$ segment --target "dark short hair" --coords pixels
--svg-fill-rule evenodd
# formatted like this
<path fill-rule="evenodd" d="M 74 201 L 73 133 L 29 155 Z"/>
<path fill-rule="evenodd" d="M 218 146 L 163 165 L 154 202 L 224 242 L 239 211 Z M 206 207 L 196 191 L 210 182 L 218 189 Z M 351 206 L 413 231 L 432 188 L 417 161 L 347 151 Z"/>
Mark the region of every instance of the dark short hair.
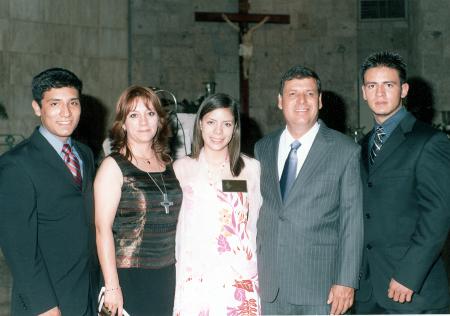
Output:
<path fill-rule="evenodd" d="M 384 51 L 380 51 L 382 52 L 377 52 L 373 53 L 366 58 L 362 64 L 360 68 L 360 73 L 363 84 L 364 82 L 364 76 L 367 70 L 377 67 L 385 67 L 394 69 L 398 72 L 400 79 L 401 84 L 405 83 L 407 78 L 406 69 L 406 64 L 403 59 L 398 53 L 394 52 Z"/>
<path fill-rule="evenodd" d="M 171 131 L 169 125 L 169 118 L 167 113 L 162 106 L 160 99 L 154 91 L 146 87 L 134 85 L 127 88 L 120 96 L 117 102 L 115 118 L 111 129 L 110 136 L 112 140 L 112 150 L 117 152 L 124 151 L 124 156 L 130 161 L 134 155 L 128 145 L 126 132 L 123 127 L 129 113 L 135 109 L 137 100 L 141 100 L 147 108 L 153 107 L 158 116 L 158 128 L 153 140 L 152 148 L 161 160 L 166 164 L 170 163 L 171 159 L 169 155 L 169 151 L 168 140 L 171 135 Z"/>
<path fill-rule="evenodd" d="M 297 79 L 312 78 L 316 80 L 318 92 L 320 95 L 322 90 L 321 84 L 321 81 L 319 77 L 316 72 L 306 67 L 299 65 L 297 65 L 292 67 L 282 75 L 279 88 L 279 94 L 282 96 L 285 83 L 285 82 L 293 79 Z"/>
<path fill-rule="evenodd" d="M 44 93 L 49 90 L 53 88 L 57 88 L 70 87 L 75 88 L 78 92 L 81 97 L 82 91 L 82 82 L 75 74 L 70 71 L 66 69 L 60 68 L 51 68 L 41 72 L 33 78 L 32 83 L 32 92 L 33 98 L 41 107 L 41 102 L 43 98 Z"/>
<path fill-rule="evenodd" d="M 241 127 L 239 105 L 236 100 L 224 93 L 216 93 L 205 99 L 200 106 L 196 116 L 194 127 L 192 149 L 191 157 L 197 159 L 198 159 L 201 150 L 204 146 L 204 143 L 200 126 L 200 122 L 206 114 L 217 109 L 227 108 L 231 110 L 234 120 L 234 128 L 232 138 L 228 146 L 228 150 L 231 174 L 235 177 L 239 175 L 245 164 L 241 156 Z"/>

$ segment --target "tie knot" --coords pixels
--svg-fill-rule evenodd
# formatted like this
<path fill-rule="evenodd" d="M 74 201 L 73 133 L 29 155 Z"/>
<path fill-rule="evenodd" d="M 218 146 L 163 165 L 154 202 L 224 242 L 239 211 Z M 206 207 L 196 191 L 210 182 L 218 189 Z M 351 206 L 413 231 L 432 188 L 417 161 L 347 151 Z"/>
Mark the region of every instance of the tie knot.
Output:
<path fill-rule="evenodd" d="M 290 145 L 292 150 L 296 150 L 300 147 L 301 143 L 297 140 L 295 140 L 295 141 L 290 144 L 292 145 Z"/>
<path fill-rule="evenodd" d="M 377 132 L 375 133 L 379 136 L 384 136 L 385 134 L 385 133 L 384 129 L 381 125 L 377 127 L 375 132 Z"/>
<path fill-rule="evenodd" d="M 66 143 L 66 144 L 63 145 L 62 151 L 64 154 L 71 153 L 72 151 L 71 147 L 70 145 Z"/>

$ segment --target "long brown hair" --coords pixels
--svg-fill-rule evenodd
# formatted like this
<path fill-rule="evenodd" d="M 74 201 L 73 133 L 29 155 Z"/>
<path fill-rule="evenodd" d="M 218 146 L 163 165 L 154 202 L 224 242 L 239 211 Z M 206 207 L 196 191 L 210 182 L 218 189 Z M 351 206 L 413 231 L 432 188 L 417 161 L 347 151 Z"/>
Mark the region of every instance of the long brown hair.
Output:
<path fill-rule="evenodd" d="M 129 160 L 133 159 L 133 154 L 130 149 L 127 140 L 127 136 L 126 132 L 123 128 L 123 126 L 129 113 L 135 109 L 137 100 L 140 99 L 149 110 L 152 105 L 158 116 L 158 126 L 157 131 L 153 139 L 152 148 L 155 152 L 157 156 L 163 163 L 167 164 L 171 162 L 171 159 L 169 155 L 168 140 L 170 136 L 170 131 L 168 119 L 168 115 L 162 106 L 159 97 L 149 88 L 135 85 L 127 88 L 120 96 L 117 102 L 116 109 L 116 115 L 110 134 L 112 141 L 112 150 L 118 152 L 124 151 L 125 157 Z"/>
<path fill-rule="evenodd" d="M 210 96 L 204 100 L 200 106 L 196 116 L 194 127 L 192 149 L 191 157 L 197 159 L 198 159 L 201 150 L 204 146 L 204 143 L 200 126 L 200 122 L 206 114 L 220 108 L 226 108 L 230 109 L 234 118 L 234 128 L 232 137 L 228 145 L 228 150 L 231 174 L 235 177 L 238 176 L 244 167 L 245 164 L 241 156 L 241 149 L 240 151 L 241 143 L 241 127 L 239 109 L 238 103 L 228 95 L 223 93 L 218 93 Z"/>

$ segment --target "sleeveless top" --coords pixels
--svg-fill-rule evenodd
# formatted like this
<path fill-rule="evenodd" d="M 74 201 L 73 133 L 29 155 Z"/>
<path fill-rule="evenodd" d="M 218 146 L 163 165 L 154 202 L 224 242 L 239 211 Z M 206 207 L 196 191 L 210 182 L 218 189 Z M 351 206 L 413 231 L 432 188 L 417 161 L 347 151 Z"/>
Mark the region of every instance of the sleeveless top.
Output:
<path fill-rule="evenodd" d="M 116 259 L 117 268 L 140 268 L 155 269 L 165 267 L 175 263 L 175 236 L 178 217 L 182 199 L 182 192 L 178 181 L 175 176 L 172 165 L 167 165 L 165 172 L 154 172 L 148 173 L 139 169 L 119 153 L 113 153 L 109 155 L 116 161 L 123 175 L 123 182 L 120 201 L 117 210 L 113 225 L 113 234 L 115 243 Z M 163 200 L 163 195 L 160 189 L 167 194 L 168 200 L 174 204 L 169 207 L 169 212 L 167 215 L 164 206 L 160 204 Z"/>

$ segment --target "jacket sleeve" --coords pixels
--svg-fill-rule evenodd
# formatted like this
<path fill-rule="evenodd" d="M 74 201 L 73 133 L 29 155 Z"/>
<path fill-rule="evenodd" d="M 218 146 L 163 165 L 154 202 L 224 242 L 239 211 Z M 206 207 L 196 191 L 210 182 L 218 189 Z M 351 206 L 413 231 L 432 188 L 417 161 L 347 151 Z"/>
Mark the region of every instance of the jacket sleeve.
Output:
<path fill-rule="evenodd" d="M 58 305 L 48 273 L 45 261 L 39 248 L 37 203 L 36 198 L 37 194 L 30 178 L 22 168 L 10 159 L 3 158 L 0 164 L 0 244 L 7 262 L 11 270 L 13 278 L 16 298 L 20 300 L 19 304 L 31 314 L 38 314 L 48 310 Z"/>
<path fill-rule="evenodd" d="M 409 248 L 404 256 L 398 263 L 394 272 L 393 278 L 400 283 L 417 292 L 420 290 L 426 277 L 441 251 L 446 240 L 450 224 L 450 142 L 443 133 L 437 133 L 425 144 L 416 166 L 415 174 L 417 207 L 420 215 L 417 222 L 415 231 L 412 236 Z"/>
<path fill-rule="evenodd" d="M 336 279 L 335 284 L 342 285 L 354 288 L 358 288 L 359 276 L 359 272 L 361 264 L 364 234 L 363 236 L 363 228 L 362 183 L 360 175 L 360 147 L 352 153 L 352 154 L 345 168 L 341 181 L 340 195 L 339 242 L 337 261 Z"/>
<path fill-rule="evenodd" d="M 259 148 L 260 146 L 260 142 L 258 142 L 255 144 L 254 151 L 254 155 L 256 160 L 260 161 L 260 152 Z"/>

